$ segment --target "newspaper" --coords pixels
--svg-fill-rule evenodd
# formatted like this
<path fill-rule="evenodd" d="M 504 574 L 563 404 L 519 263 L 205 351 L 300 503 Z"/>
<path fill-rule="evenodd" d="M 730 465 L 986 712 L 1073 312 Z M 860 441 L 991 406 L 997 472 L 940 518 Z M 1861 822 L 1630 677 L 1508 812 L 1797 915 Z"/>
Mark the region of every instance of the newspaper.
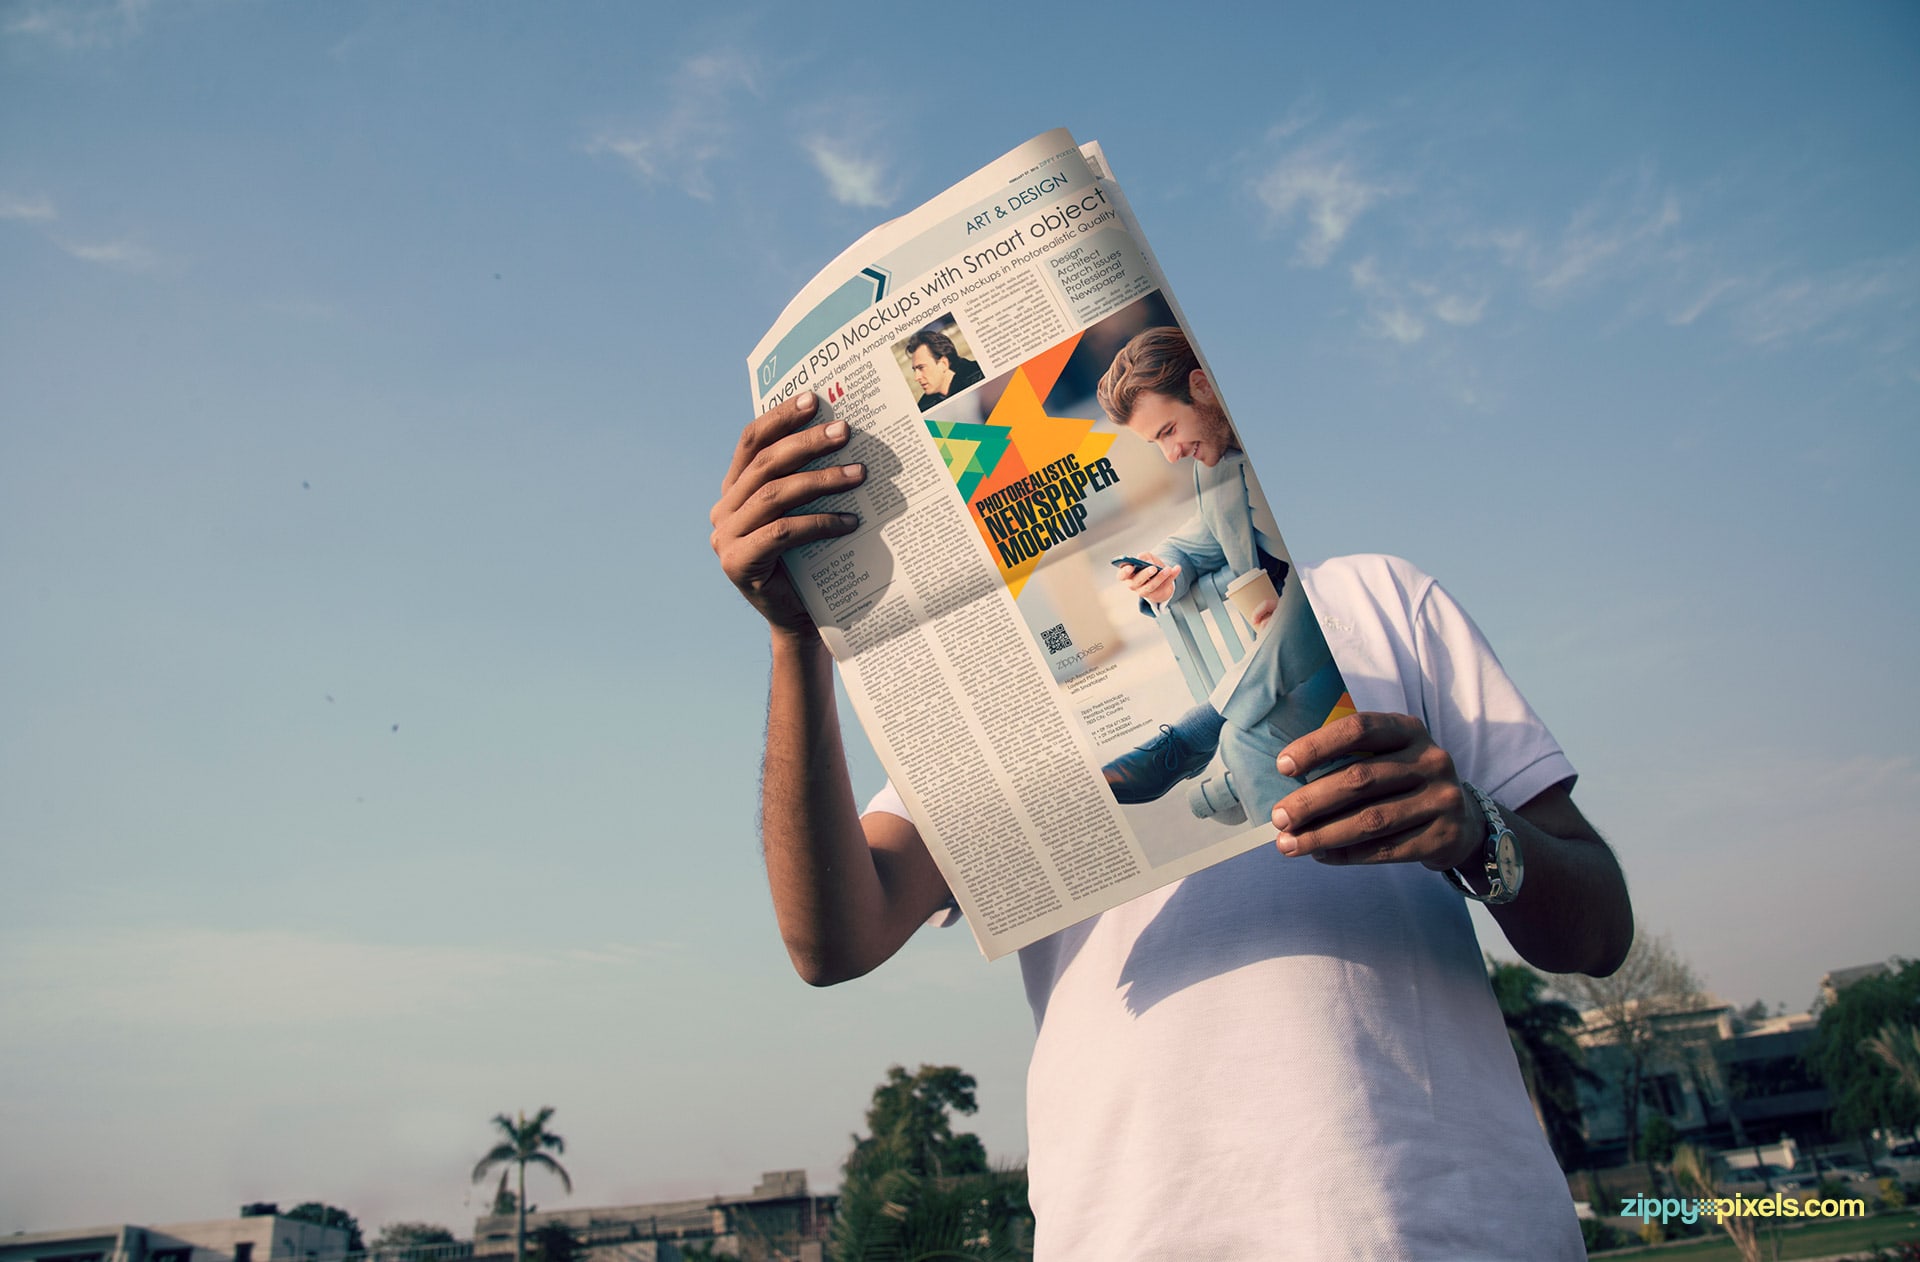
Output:
<path fill-rule="evenodd" d="M 867 482 L 802 510 L 856 513 L 858 531 L 789 552 L 786 563 L 839 668 L 856 713 L 989 960 L 1270 839 L 1274 788 L 1273 757 L 1286 742 L 1353 708 L 1203 356 L 1199 375 L 1178 370 L 1186 323 L 1099 148 L 1058 129 L 1041 135 L 850 247 L 793 300 L 747 361 L 757 411 L 811 390 L 820 400 L 819 421 L 847 421 L 854 437 L 823 463 L 865 462 Z M 1169 753 L 1161 730 L 1189 715 L 1221 727 L 1220 754 L 1149 801 L 1137 781 L 1111 786 L 1102 766 L 1160 737 L 1163 744 L 1130 760 L 1147 773 Z M 1123 353 L 1135 364 L 1169 363 L 1186 407 L 1165 389 L 1140 393 L 1125 426 L 1108 416 L 1097 390 Z M 1149 603 L 1122 580 L 1165 577 Z"/>

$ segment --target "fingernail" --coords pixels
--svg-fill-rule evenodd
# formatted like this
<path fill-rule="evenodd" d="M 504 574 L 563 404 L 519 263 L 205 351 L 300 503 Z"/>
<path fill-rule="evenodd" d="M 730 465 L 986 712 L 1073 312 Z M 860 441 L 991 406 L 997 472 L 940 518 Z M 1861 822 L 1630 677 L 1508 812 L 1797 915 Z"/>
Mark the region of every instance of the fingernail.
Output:
<path fill-rule="evenodd" d="M 796 407 L 800 412 L 805 413 L 813 410 L 817 402 L 817 396 L 810 391 L 799 396 L 796 400 Z"/>
<path fill-rule="evenodd" d="M 1297 767 L 1293 757 L 1283 754 L 1277 759 L 1276 766 L 1280 774 L 1290 777 L 1297 778 Z"/>
<path fill-rule="evenodd" d="M 1289 856 L 1297 855 L 1299 848 L 1299 842 L 1297 838 L 1287 832 L 1281 832 L 1276 838 L 1276 843 L 1281 852 Z"/>
<path fill-rule="evenodd" d="M 837 515 L 841 523 L 848 527 L 857 527 L 859 523 L 859 519 L 857 515 L 849 513 L 841 513 Z"/>
<path fill-rule="evenodd" d="M 842 466 L 845 475 L 849 481 L 860 479 L 864 474 L 864 466 L 856 462 Z"/>
<path fill-rule="evenodd" d="M 842 421 L 832 421 L 824 429 L 824 436 L 831 441 L 838 441 L 846 437 L 848 430 L 847 422 Z"/>
<path fill-rule="evenodd" d="M 1289 814 L 1283 809 L 1276 806 L 1273 811 L 1273 825 L 1283 834 L 1288 832 L 1291 822 Z"/>

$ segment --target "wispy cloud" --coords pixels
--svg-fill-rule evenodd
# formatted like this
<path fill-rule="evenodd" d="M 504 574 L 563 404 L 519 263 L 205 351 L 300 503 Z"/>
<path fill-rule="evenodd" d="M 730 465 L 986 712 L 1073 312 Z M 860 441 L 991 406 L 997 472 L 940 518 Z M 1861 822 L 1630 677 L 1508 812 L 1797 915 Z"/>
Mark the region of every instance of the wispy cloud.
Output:
<path fill-rule="evenodd" d="M 822 136 L 806 139 L 804 146 L 815 167 L 826 180 L 831 196 L 842 205 L 866 208 L 883 208 L 893 200 L 894 193 L 886 177 L 886 167 L 883 159 L 858 152 L 849 143 Z"/>
<path fill-rule="evenodd" d="M 696 198 L 708 201 L 715 195 L 708 168 L 727 154 L 733 131 L 732 102 L 740 94 L 753 92 L 755 80 L 753 62 L 738 52 L 722 51 L 697 56 L 682 64 L 669 82 L 670 100 L 664 113 L 655 121 L 637 127 L 604 131 L 586 145 L 589 153 L 609 153 L 627 162 L 650 183 L 667 183 Z"/>
<path fill-rule="evenodd" d="M 1920 251 L 1827 264 L 1817 270 L 1794 262 L 1804 250 L 1753 189 L 1730 190 L 1712 176 L 1691 182 L 1673 180 L 1650 156 L 1615 168 L 1566 197 L 1542 203 L 1536 191 L 1476 187 L 1455 171 L 1427 164 L 1383 123 L 1356 119 L 1329 122 L 1301 105 L 1267 131 L 1265 156 L 1242 160 L 1254 206 L 1288 240 L 1297 266 L 1341 264 L 1356 300 L 1359 334 L 1394 347 L 1427 346 L 1442 335 L 1481 326 L 1500 311 L 1528 305 L 1537 311 L 1582 305 L 1582 317 L 1651 323 L 1766 349 L 1799 344 L 1852 345 L 1882 373 L 1891 366 L 1905 380 L 1920 379 L 1913 360 L 1920 343 Z"/>
<path fill-rule="evenodd" d="M 1483 316 L 1489 299 L 1484 293 L 1472 299 L 1458 294 L 1439 294 L 1434 302 L 1433 309 L 1435 316 L 1447 324 L 1457 326 L 1470 326 L 1478 323 Z"/>
<path fill-rule="evenodd" d="M 1703 288 L 1683 307 L 1668 316 L 1668 324 L 1678 327 L 1690 326 L 1697 320 L 1723 296 L 1742 282 L 1735 278 L 1721 278 L 1713 281 Z"/>
<path fill-rule="evenodd" d="M 1751 287 L 1755 291 L 1730 306 L 1730 317 L 1735 334 L 1751 344 L 1765 346 L 1792 339 L 1809 338 L 1837 340 L 1856 336 L 1851 318 L 1888 303 L 1898 303 L 1910 309 L 1920 295 L 1920 273 L 1911 257 L 1863 262 L 1828 274 Z"/>
<path fill-rule="evenodd" d="M 64 49 L 86 49 L 122 43 L 138 34 L 150 5 L 150 0 L 33 0 L 8 16 L 0 30 L 8 35 L 44 39 Z"/>
<path fill-rule="evenodd" d="M 81 261 L 131 272 L 152 272 L 168 267 L 170 262 L 132 235 L 108 240 L 87 240 L 71 235 L 77 230 L 72 223 L 64 220 L 52 200 L 44 195 L 26 196 L 0 191 L 0 222 L 20 223 L 70 256 Z"/>
<path fill-rule="evenodd" d="M 163 265 L 162 258 L 140 242 L 129 238 L 97 243 L 89 243 L 62 241 L 60 245 L 68 254 L 83 261 L 130 271 L 152 271 Z"/>
<path fill-rule="evenodd" d="M 1430 318 L 1453 327 L 1472 326 L 1482 319 L 1489 300 L 1484 292 L 1470 296 L 1427 280 L 1390 278 L 1374 256 L 1369 256 L 1349 268 L 1349 277 L 1355 291 L 1366 301 L 1367 316 L 1362 328 L 1372 335 L 1407 345 L 1419 341 L 1426 335 Z"/>
<path fill-rule="evenodd" d="M 1298 145 L 1254 181 L 1251 189 L 1274 223 L 1290 225 L 1298 219 L 1303 230 L 1297 246 L 1300 261 L 1316 268 L 1330 261 L 1361 216 L 1396 190 L 1393 184 L 1364 175 L 1343 134 Z M 1288 137 L 1298 130 L 1297 124 L 1280 132 Z"/>
<path fill-rule="evenodd" d="M 1425 335 L 1425 323 L 1410 307 L 1401 288 L 1390 282 L 1382 275 L 1375 259 L 1368 257 L 1353 265 L 1348 272 L 1354 288 L 1367 302 L 1368 314 L 1365 326 L 1369 332 L 1402 344 L 1417 342 Z"/>
<path fill-rule="evenodd" d="M 1266 137 L 1272 141 L 1285 140 L 1297 134 L 1316 121 L 1319 115 L 1319 108 L 1309 101 L 1303 99 L 1290 106 L 1287 116 L 1269 127 Z"/>
<path fill-rule="evenodd" d="M 43 196 L 32 198 L 0 192 L 0 220 L 36 222 L 49 222 L 57 218 L 57 211 L 51 200 Z"/>
<path fill-rule="evenodd" d="M 1525 228 L 1487 233 L 1484 238 L 1508 264 L 1522 271 L 1538 294 L 1550 297 L 1621 268 L 1641 266 L 1655 259 L 1681 221 L 1680 203 L 1674 193 L 1655 188 L 1650 173 L 1643 171 L 1630 180 L 1619 180 L 1575 211 L 1560 232 L 1543 236 Z"/>

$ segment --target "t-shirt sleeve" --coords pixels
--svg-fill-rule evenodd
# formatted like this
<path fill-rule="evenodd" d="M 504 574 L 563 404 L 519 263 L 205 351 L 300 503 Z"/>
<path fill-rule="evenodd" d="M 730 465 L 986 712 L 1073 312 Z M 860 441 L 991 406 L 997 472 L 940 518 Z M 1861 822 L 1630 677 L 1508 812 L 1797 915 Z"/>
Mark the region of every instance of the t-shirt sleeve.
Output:
<path fill-rule="evenodd" d="M 911 821 L 911 816 L 902 798 L 889 779 L 881 790 L 871 798 L 861 814 L 886 813 Z M 955 900 L 950 896 L 946 904 L 934 913 L 926 923 L 931 926 L 944 928 L 956 924 L 963 918 Z"/>
<path fill-rule="evenodd" d="M 1518 808 L 1542 792 L 1559 784 L 1570 788 L 1578 775 L 1554 738 L 1505 671 L 1486 638 L 1461 606 L 1436 582 L 1430 582 L 1413 619 L 1416 648 L 1423 670 L 1424 705 L 1428 726 L 1436 741 L 1451 755 L 1460 774 L 1508 808 Z"/>
<path fill-rule="evenodd" d="M 890 814 L 911 821 L 910 813 L 900 795 L 889 779 L 883 787 L 867 804 L 862 813 L 863 815 L 877 812 Z"/>

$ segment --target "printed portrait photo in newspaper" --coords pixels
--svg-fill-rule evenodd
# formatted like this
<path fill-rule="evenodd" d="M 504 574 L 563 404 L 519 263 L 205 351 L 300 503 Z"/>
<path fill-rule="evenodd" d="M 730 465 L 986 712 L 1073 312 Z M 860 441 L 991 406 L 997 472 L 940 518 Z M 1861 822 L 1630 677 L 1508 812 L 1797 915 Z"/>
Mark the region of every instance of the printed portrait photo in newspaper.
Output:
<path fill-rule="evenodd" d="M 983 371 L 969 340 L 950 313 L 925 325 L 892 347 L 893 353 L 912 389 L 917 407 L 923 413 L 954 398 L 983 380 Z"/>

